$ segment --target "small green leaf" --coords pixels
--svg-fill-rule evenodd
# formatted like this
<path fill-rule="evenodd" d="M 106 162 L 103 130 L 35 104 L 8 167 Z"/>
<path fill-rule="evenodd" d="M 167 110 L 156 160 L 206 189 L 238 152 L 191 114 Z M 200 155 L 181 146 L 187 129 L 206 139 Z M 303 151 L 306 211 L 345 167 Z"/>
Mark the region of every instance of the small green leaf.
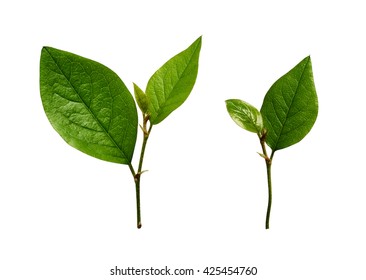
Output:
<path fill-rule="evenodd" d="M 226 100 L 226 104 L 227 110 L 234 122 L 241 127 L 246 130 L 259 134 L 263 131 L 263 122 L 261 114 L 255 107 L 244 101 L 237 99 L 229 99 L 231 100 Z"/>
<path fill-rule="evenodd" d="M 143 114 L 148 112 L 148 102 L 146 94 L 134 83 L 133 82 L 134 88 L 134 92 L 136 101 L 139 107 Z"/>
<path fill-rule="evenodd" d="M 201 36 L 194 43 L 185 50 L 172 58 L 168 61 L 159 69 L 154 73 L 147 84 L 146 93 L 149 103 L 149 108 L 150 120 L 152 124 L 157 124 L 164 120 L 167 116 L 181 105 L 182 105 L 189 95 L 195 83 L 198 71 L 198 64 L 201 45 Z"/>
<path fill-rule="evenodd" d="M 75 148 L 89 155 L 104 160 L 128 165 L 132 159 L 137 133 L 137 113 L 135 104 L 132 96 L 122 81 L 113 71 L 99 63 L 74 54 L 49 47 L 44 47 L 41 54 L 40 67 L 40 89 L 43 106 L 48 119 L 54 128 L 66 142 Z"/>
<path fill-rule="evenodd" d="M 318 112 L 318 101 L 313 78 L 312 67 L 310 56 L 304 59 L 291 70 L 274 83 L 265 96 L 261 110 L 265 127 L 268 131 L 266 139 L 267 143 L 274 151 L 288 147 L 302 140 L 311 129 L 315 122 Z"/>

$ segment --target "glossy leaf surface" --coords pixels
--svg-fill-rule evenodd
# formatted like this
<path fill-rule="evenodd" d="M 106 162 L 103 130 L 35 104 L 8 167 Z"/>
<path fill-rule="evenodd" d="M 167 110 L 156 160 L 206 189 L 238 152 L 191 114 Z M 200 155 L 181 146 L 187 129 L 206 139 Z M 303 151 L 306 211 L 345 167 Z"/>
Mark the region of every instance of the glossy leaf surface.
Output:
<path fill-rule="evenodd" d="M 267 133 L 266 142 L 271 148 L 274 151 L 288 147 L 302 140 L 312 128 L 317 117 L 318 111 L 318 101 L 313 78 L 312 66 L 310 56 L 304 59 L 292 69 L 273 84 L 265 96 L 261 110 L 265 128 L 267 129 Z"/>
<path fill-rule="evenodd" d="M 237 99 L 231 99 L 226 101 L 227 110 L 229 114 L 236 124 L 246 130 L 259 134 L 262 132 L 263 126 L 263 122 L 261 114 L 255 107 L 244 101 Z"/>
<path fill-rule="evenodd" d="M 147 84 L 146 93 L 149 103 L 149 108 L 150 120 L 152 124 L 157 124 L 164 120 L 167 116 L 184 103 L 184 102 L 188 97 L 195 83 L 198 71 L 199 56 L 201 47 L 201 36 L 195 42 L 182 52 L 173 57 L 154 73 Z"/>
<path fill-rule="evenodd" d="M 104 160 L 128 165 L 131 162 L 135 145 L 137 132 L 137 112 L 133 97 L 119 77 L 111 70 L 99 63 L 74 54 L 49 47 L 44 47 L 41 54 L 40 69 L 40 89 L 43 106 L 50 123 L 66 142 L 75 148 L 91 156 Z"/>

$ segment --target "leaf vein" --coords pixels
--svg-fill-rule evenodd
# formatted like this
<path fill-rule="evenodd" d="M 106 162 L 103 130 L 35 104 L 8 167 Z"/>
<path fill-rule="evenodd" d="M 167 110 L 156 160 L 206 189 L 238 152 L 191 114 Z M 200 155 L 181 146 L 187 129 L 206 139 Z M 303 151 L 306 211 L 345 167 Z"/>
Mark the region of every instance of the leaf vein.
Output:
<path fill-rule="evenodd" d="M 291 107 L 292 107 L 295 97 L 301 84 L 301 82 L 303 78 L 304 73 L 310 60 L 311 59 L 308 59 L 305 65 L 301 74 L 301 76 L 299 80 L 294 94 L 292 95 L 291 100 L 289 107 L 289 110 L 287 111 L 285 120 L 282 126 L 278 137 L 277 138 L 274 148 L 275 151 L 279 142 L 282 135 L 283 129 L 285 126 L 288 119 L 288 115 Z"/>
<path fill-rule="evenodd" d="M 178 78 L 169 94 L 168 93 L 168 98 L 165 98 L 164 97 L 164 101 L 162 104 L 163 106 L 167 101 L 167 100 L 169 97 L 172 92 L 174 92 L 175 89 L 178 84 L 182 78 L 186 76 L 185 74 L 187 70 L 187 69 L 196 53 L 198 48 L 199 48 L 199 45 L 196 45 L 194 50 L 188 62 L 185 66 L 185 67 L 182 73 Z M 159 103 L 159 109 L 158 112 L 157 110 L 158 116 L 161 111 L 162 106 Z M 164 88 L 164 96 L 165 97 L 165 86 Z"/>
<path fill-rule="evenodd" d="M 81 96 L 77 90 L 76 90 L 75 86 L 71 83 L 70 79 L 71 78 L 66 76 L 66 75 L 47 48 L 46 49 L 46 50 L 54 62 L 57 67 L 58 67 L 60 71 L 64 76 L 74 91 L 79 97 L 82 102 L 81 102 L 86 108 L 92 116 L 94 119 L 103 130 L 104 132 L 112 142 L 118 149 L 124 157 L 124 158 L 129 160 L 125 153 L 122 149 L 117 143 L 115 139 L 110 134 L 106 129 L 101 122 L 96 116 L 92 110 L 88 107 L 85 101 Z M 83 65 L 81 65 L 83 68 L 84 69 Z"/>

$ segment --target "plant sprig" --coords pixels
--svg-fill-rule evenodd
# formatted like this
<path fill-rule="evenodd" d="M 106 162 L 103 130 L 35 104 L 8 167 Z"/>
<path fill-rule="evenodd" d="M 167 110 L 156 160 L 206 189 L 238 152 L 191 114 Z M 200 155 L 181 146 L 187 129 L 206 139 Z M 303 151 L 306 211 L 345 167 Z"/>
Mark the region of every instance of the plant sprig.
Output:
<path fill-rule="evenodd" d="M 316 120 L 318 112 L 318 101 L 313 78 L 312 66 L 310 56 L 305 58 L 292 69 L 273 84 L 265 96 L 260 112 L 255 107 L 244 101 L 237 99 L 226 100 L 226 106 L 229 114 L 236 124 L 244 129 L 257 134 L 262 150 L 259 154 L 265 160 L 267 172 L 268 188 L 268 202 L 265 226 L 269 230 L 271 208 L 272 204 L 272 190 L 271 169 L 275 152 L 278 150 L 286 148 L 300 141 L 306 136 L 313 126 Z M 271 148 L 271 153 L 268 155 L 266 144 Z"/>
<path fill-rule="evenodd" d="M 158 124 L 184 103 L 192 90 L 196 80 L 201 46 L 201 37 L 200 37 L 186 49 L 169 60 L 152 75 L 148 82 L 145 93 L 134 83 L 135 98 L 142 115 L 142 123 L 140 127 L 143 134 L 143 140 L 138 165 L 136 169 L 131 165 L 137 137 L 138 125 L 137 109 L 133 97 L 118 75 L 105 66 L 95 61 L 64 51 L 49 47 L 43 47 L 41 54 L 40 67 L 40 93 L 45 112 L 51 124 L 54 128 L 67 143 L 82 152 L 99 159 L 111 162 L 128 165 L 135 183 L 137 214 L 137 227 L 141 229 L 140 186 L 145 149 L 153 126 Z"/>

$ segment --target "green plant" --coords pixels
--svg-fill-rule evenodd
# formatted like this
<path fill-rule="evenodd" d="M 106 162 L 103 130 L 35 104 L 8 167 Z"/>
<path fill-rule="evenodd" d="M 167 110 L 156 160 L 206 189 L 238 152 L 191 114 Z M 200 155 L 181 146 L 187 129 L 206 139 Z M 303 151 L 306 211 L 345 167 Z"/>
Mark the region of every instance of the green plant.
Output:
<path fill-rule="evenodd" d="M 45 112 L 52 126 L 69 145 L 89 155 L 99 159 L 111 162 L 128 165 L 135 183 L 137 212 L 137 227 L 141 229 L 140 185 L 145 148 L 153 126 L 160 123 L 187 99 L 195 83 L 198 71 L 199 56 L 201 47 L 201 36 L 186 49 L 169 60 L 151 76 L 148 82 L 145 93 L 134 83 L 135 98 L 142 114 L 142 124 L 143 140 L 137 169 L 133 168 L 132 161 L 137 137 L 138 123 L 137 109 L 133 97 L 121 79 L 110 69 L 99 63 L 68 52 L 49 47 L 43 47 L 40 62 L 40 93 Z"/>
<path fill-rule="evenodd" d="M 226 105 L 228 112 L 235 123 L 244 129 L 257 134 L 261 145 L 262 151 L 259 155 L 264 158 L 266 164 L 268 185 L 268 204 L 266 218 L 266 229 L 269 229 L 269 224 L 272 201 L 272 192 L 271 169 L 274 155 L 276 151 L 290 146 L 302 140 L 311 129 L 316 120 L 318 112 L 318 102 L 313 77 L 310 55 L 304 59 L 286 74 L 276 81 L 270 88 L 265 97 L 260 111 L 251 105 L 239 99 L 234 99 L 226 100 Z M 271 148 L 271 154 L 268 155 L 265 143 Z"/>

